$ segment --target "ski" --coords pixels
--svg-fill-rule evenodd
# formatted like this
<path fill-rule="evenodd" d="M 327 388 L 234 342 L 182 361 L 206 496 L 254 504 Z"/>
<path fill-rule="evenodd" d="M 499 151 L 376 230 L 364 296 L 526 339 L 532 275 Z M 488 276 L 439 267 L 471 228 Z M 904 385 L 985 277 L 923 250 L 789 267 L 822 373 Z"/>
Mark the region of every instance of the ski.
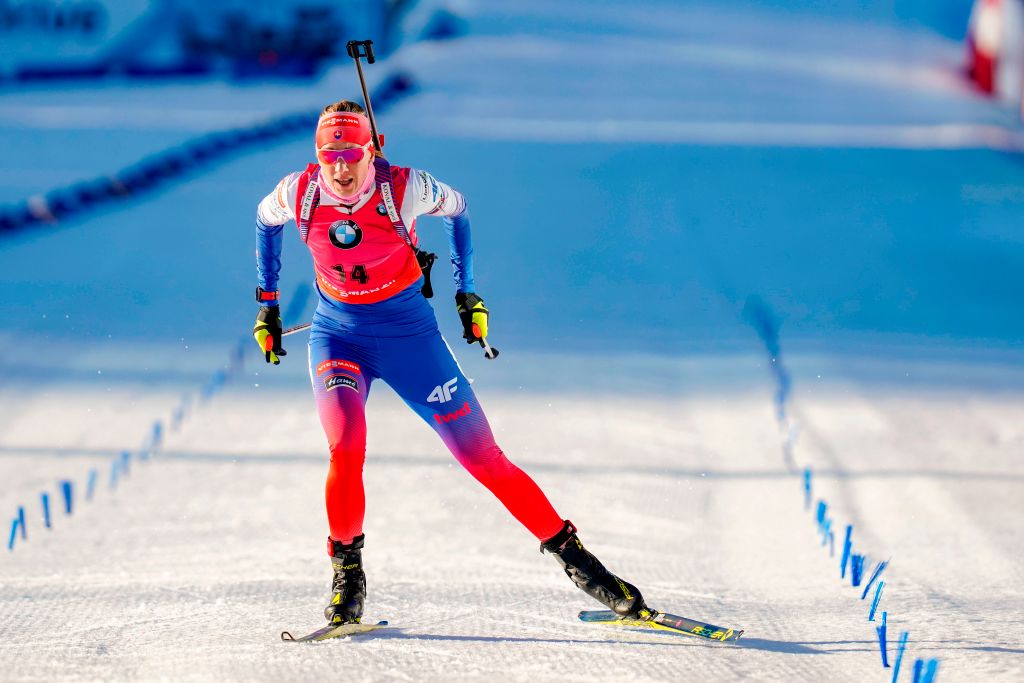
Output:
<path fill-rule="evenodd" d="M 345 637 L 368 633 L 388 626 L 388 621 L 380 621 L 375 624 L 352 623 L 337 625 L 328 625 L 306 635 L 297 638 L 287 631 L 281 632 L 281 640 L 287 642 L 300 642 L 321 641 L 334 638 Z"/>
<path fill-rule="evenodd" d="M 734 641 L 740 638 L 744 631 L 717 626 L 675 615 L 652 610 L 653 617 L 646 619 L 635 619 L 621 618 L 611 610 L 586 610 L 579 613 L 579 620 L 590 623 L 597 623 L 634 628 L 645 628 L 668 632 L 695 636 L 711 640 L 724 641 Z"/>

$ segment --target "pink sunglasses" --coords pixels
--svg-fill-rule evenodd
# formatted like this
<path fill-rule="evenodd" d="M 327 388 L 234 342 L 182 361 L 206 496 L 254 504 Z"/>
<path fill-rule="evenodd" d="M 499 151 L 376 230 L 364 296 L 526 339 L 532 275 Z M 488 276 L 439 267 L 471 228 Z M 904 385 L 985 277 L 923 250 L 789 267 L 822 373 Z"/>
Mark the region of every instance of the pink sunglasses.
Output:
<path fill-rule="evenodd" d="M 325 164 L 332 165 L 340 161 L 348 165 L 356 163 L 363 159 L 371 143 L 367 142 L 364 146 L 342 149 L 321 149 L 317 150 L 317 155 L 318 161 Z"/>

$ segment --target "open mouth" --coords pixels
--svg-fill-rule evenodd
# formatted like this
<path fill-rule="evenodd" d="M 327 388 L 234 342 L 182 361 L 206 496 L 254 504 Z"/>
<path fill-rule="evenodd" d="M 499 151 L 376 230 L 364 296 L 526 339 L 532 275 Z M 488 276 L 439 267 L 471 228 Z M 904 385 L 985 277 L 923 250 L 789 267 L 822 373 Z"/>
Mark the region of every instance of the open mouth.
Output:
<path fill-rule="evenodd" d="M 334 182 L 337 188 L 347 191 L 353 189 L 354 189 L 354 178 L 348 178 L 343 180 L 338 179 L 334 179 Z"/>

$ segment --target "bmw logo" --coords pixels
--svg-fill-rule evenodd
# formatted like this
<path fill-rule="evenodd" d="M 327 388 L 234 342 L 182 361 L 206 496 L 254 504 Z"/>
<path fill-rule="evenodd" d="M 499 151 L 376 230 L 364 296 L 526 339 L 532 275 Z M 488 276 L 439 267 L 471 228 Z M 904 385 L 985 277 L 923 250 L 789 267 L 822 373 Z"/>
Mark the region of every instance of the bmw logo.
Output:
<path fill-rule="evenodd" d="M 356 247 L 361 241 L 363 233 L 359 226 L 350 220 L 340 220 L 331 224 L 328 230 L 329 238 L 333 245 L 341 249 L 350 249 Z"/>
<path fill-rule="evenodd" d="M 384 216 L 388 214 L 387 208 L 383 202 L 376 207 L 377 214 Z"/>

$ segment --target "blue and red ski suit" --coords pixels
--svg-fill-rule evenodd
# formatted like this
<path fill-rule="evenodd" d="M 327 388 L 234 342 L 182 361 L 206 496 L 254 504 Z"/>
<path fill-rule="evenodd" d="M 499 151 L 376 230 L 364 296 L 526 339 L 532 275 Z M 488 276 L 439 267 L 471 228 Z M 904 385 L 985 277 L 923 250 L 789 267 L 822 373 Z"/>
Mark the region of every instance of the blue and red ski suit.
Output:
<path fill-rule="evenodd" d="M 309 369 L 317 408 L 331 454 L 326 486 L 326 506 L 331 538 L 348 544 L 363 532 L 365 501 L 362 474 L 366 453 L 365 405 L 373 381 L 383 379 L 439 435 L 456 459 L 503 503 L 513 516 L 542 542 L 562 530 L 563 522 L 537 484 L 503 455 L 475 393 L 439 331 L 432 307 L 421 294 L 422 277 L 412 249 L 396 232 L 377 182 L 351 207 L 324 191 L 310 209 L 310 183 L 317 180 L 318 166 L 312 163 L 305 171 L 286 176 L 260 204 L 257 221 L 259 286 L 265 291 L 277 291 L 283 224 L 294 219 L 313 256 L 319 300 L 309 336 Z M 442 216 L 446 228 L 457 289 L 461 292 L 474 291 L 472 252 L 468 217 L 462 195 L 424 171 L 392 166 L 392 195 L 415 245 L 415 221 L 420 214 Z"/>

